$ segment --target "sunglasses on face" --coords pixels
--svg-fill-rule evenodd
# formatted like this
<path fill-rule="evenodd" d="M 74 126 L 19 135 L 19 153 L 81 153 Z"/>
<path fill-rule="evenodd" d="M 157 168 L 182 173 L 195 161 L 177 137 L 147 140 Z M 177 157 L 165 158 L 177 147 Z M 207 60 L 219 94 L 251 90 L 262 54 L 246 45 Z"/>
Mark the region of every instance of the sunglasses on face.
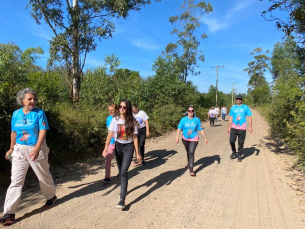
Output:
<path fill-rule="evenodd" d="M 22 124 L 27 124 L 27 119 L 25 113 L 22 118 Z"/>
<path fill-rule="evenodd" d="M 188 110 L 188 112 L 193 113 L 195 111 L 193 110 Z"/>
<path fill-rule="evenodd" d="M 128 108 L 125 106 L 121 106 L 120 104 L 119 108 L 121 109 L 125 109 L 124 110 Z"/>
<path fill-rule="evenodd" d="M 235 99 L 237 100 L 241 100 L 243 99 L 237 98 Z"/>

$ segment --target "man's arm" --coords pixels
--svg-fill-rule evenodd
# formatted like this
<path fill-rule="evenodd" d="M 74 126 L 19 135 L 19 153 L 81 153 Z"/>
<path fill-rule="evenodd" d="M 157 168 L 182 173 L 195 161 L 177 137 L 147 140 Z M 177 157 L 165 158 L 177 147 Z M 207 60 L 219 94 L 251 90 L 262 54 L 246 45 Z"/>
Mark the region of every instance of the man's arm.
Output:
<path fill-rule="evenodd" d="M 230 116 L 229 121 L 227 132 L 230 133 L 231 125 L 233 120 L 233 116 Z"/>
<path fill-rule="evenodd" d="M 148 138 L 149 134 L 149 125 L 148 118 L 145 122 L 146 128 L 146 135 Z"/>
<path fill-rule="evenodd" d="M 253 131 L 252 126 L 252 116 L 249 116 L 249 131 L 251 135 Z"/>

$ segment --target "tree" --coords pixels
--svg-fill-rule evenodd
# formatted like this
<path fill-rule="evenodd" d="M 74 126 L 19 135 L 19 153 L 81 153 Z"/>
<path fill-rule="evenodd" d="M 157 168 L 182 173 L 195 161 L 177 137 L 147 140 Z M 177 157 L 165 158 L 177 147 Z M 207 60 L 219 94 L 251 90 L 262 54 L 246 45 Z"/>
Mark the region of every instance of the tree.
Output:
<path fill-rule="evenodd" d="M 252 98 L 253 102 L 253 103 L 257 104 L 258 103 L 267 103 L 270 98 L 270 90 L 267 82 L 265 76 L 264 76 L 266 71 L 269 70 L 269 65 L 268 63 L 270 59 L 267 55 L 270 52 L 267 50 L 266 54 L 262 53 L 262 49 L 259 47 L 255 49 L 254 50 L 250 55 L 253 55 L 255 60 L 248 63 L 248 68 L 244 69 L 244 71 L 248 71 L 247 72 L 250 77 L 248 84 L 249 87 L 248 92 Z"/>
<path fill-rule="evenodd" d="M 301 64 L 298 54 L 298 48 L 296 42 L 292 39 L 294 38 L 290 36 L 286 38 L 285 42 L 279 42 L 274 45 L 274 48 L 272 54 L 271 63 L 271 67 L 272 65 L 271 71 L 273 78 L 273 79 L 277 79 L 279 77 L 283 77 L 287 79 L 288 77 L 297 72 L 300 72 Z"/>
<path fill-rule="evenodd" d="M 67 78 L 71 88 L 71 96 L 74 103 L 80 100 L 81 76 L 85 63 L 87 54 L 92 51 L 96 50 L 97 42 L 103 39 L 111 38 L 115 30 L 115 26 L 111 19 L 115 17 L 121 17 L 126 18 L 131 10 L 140 10 L 142 6 L 150 3 L 150 0 L 114 0 L 110 1 L 100 0 L 73 0 L 73 6 L 69 0 L 29 0 L 29 5 L 32 9 L 31 15 L 39 25 L 43 19 L 49 26 L 55 35 L 50 42 L 50 54 L 49 65 L 51 65 L 56 61 L 64 61 L 67 69 Z"/>
<path fill-rule="evenodd" d="M 304 1 L 302 0 L 270 0 L 268 1 L 272 3 L 271 5 L 267 10 L 262 12 L 262 15 L 266 20 L 271 21 L 275 21 L 276 23 L 276 27 L 280 30 L 284 32 L 288 36 L 294 33 L 302 44 L 304 44 L 305 40 L 305 12 L 304 14 L 305 8 Z M 285 19 L 277 17 L 274 13 L 276 10 L 281 11 L 287 12 L 288 16 Z M 264 0 L 259 0 L 262 1 Z"/>
<path fill-rule="evenodd" d="M 198 59 L 203 62 L 204 60 L 204 56 L 201 51 L 197 51 L 200 44 L 196 34 L 197 30 L 200 26 L 201 22 L 201 17 L 206 14 L 212 12 L 212 7 L 210 3 L 206 4 L 203 0 L 197 4 L 194 3 L 194 0 L 184 0 L 184 1 L 181 7 L 184 12 L 179 16 L 173 16 L 169 18 L 170 23 L 174 26 L 174 28 L 171 33 L 177 35 L 178 39 L 177 43 L 169 43 L 166 48 L 166 53 L 174 56 L 179 64 L 180 68 L 180 79 L 186 82 L 186 80 L 189 74 L 196 75 L 201 73 L 195 71 L 195 67 L 198 67 L 197 64 Z M 200 36 L 202 40 L 208 36 L 204 33 Z"/>

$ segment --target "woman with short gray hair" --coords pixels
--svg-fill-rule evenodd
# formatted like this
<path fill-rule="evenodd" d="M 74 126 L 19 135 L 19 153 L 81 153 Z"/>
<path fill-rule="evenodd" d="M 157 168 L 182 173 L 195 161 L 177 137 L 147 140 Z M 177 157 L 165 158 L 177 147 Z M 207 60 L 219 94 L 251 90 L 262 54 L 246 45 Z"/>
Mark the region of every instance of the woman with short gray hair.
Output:
<path fill-rule="evenodd" d="M 26 88 L 21 90 L 17 93 L 16 100 L 18 105 L 22 106 L 19 110 L 14 111 L 11 122 L 11 141 L 10 148 L 6 153 L 5 158 L 10 159 L 12 163 L 11 174 L 11 183 L 7 191 L 4 206 L 4 216 L 0 219 L 0 223 L 4 225 L 11 225 L 15 220 L 15 214 L 19 203 L 26 174 L 29 166 L 31 166 L 39 180 L 39 184 L 42 192 L 47 201 L 44 206 L 47 208 L 53 206 L 57 198 L 55 195 L 55 186 L 49 168 L 48 158 L 49 150 L 46 143 L 46 133 L 49 128 L 47 119 L 44 111 L 35 107 L 37 99 L 37 95 L 31 88 Z"/>

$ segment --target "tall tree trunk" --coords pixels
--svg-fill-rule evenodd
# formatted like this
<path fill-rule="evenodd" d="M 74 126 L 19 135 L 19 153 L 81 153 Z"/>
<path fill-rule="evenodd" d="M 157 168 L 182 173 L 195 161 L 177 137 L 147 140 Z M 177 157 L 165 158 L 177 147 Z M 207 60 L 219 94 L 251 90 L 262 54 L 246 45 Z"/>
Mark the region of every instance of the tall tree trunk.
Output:
<path fill-rule="evenodd" d="M 73 46 L 72 65 L 73 85 L 72 83 L 73 99 L 73 103 L 75 103 L 79 101 L 80 95 L 80 82 L 81 84 L 80 78 L 81 72 L 80 74 L 79 57 L 78 39 L 78 35 L 77 28 L 74 32 L 73 37 L 74 42 Z"/>
<path fill-rule="evenodd" d="M 72 87 L 73 99 L 73 103 L 75 103 L 79 101 L 80 95 L 80 83 L 81 83 L 80 79 L 81 71 L 80 73 L 79 58 L 79 54 L 78 35 L 78 22 L 79 24 L 78 15 L 79 15 L 77 11 L 78 11 L 78 0 L 73 0 L 73 6 L 74 10 L 73 21 L 74 26 L 73 31 L 73 35 L 72 33 L 73 39 L 73 44 L 72 63 L 72 68 L 73 82 Z"/>

